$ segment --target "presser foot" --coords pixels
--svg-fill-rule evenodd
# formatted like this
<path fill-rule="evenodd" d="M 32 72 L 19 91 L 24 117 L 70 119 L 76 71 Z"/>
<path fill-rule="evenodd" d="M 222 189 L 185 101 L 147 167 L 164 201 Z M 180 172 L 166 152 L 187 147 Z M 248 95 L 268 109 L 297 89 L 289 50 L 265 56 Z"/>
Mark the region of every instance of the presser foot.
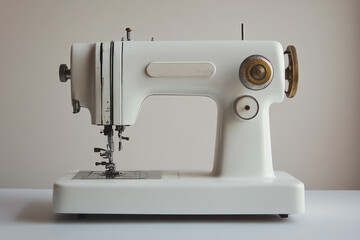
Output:
<path fill-rule="evenodd" d="M 104 174 L 107 179 L 114 179 L 115 177 L 120 175 L 119 171 L 117 171 L 114 169 L 109 169 L 105 171 Z"/>
<path fill-rule="evenodd" d="M 108 179 L 114 178 L 119 175 L 119 171 L 116 171 L 115 163 L 113 161 L 114 144 L 113 139 L 113 129 L 111 125 L 106 125 L 102 131 L 100 132 L 103 133 L 106 137 L 107 135 L 107 149 L 99 148 L 94 148 L 94 152 L 99 152 L 102 158 L 107 160 L 108 161 L 97 162 L 96 161 L 95 166 L 104 165 L 106 170 L 105 170 L 104 174 Z M 122 145 L 121 140 L 129 140 L 129 138 L 127 137 L 122 136 L 123 131 L 125 130 L 125 126 L 121 125 L 122 126 L 116 126 L 115 131 L 118 131 L 119 142 L 119 146 L 118 148 L 119 152 L 122 148 Z"/>
<path fill-rule="evenodd" d="M 101 161 L 103 162 L 96 162 L 95 164 L 96 166 L 103 165 L 104 165 L 106 170 L 104 172 L 104 176 L 105 174 L 106 178 L 110 178 L 108 179 L 114 178 L 119 175 L 119 171 L 116 171 L 115 164 L 111 162 Z"/>
<path fill-rule="evenodd" d="M 106 178 L 109 179 L 115 178 L 116 176 L 120 175 L 119 171 L 116 171 L 115 164 L 110 162 L 103 161 L 101 162 L 96 162 L 95 164 L 96 166 L 101 165 L 105 165 L 105 169 L 106 169 L 103 173 Z"/>

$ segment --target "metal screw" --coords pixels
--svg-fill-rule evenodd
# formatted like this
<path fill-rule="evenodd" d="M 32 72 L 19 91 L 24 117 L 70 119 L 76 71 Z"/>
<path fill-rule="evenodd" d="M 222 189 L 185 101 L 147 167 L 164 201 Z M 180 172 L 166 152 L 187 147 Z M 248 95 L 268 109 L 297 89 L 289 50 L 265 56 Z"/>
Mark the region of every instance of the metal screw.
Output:
<path fill-rule="evenodd" d="M 127 28 L 125 29 L 127 33 L 127 41 L 131 41 L 130 32 L 133 30 L 131 28 Z"/>

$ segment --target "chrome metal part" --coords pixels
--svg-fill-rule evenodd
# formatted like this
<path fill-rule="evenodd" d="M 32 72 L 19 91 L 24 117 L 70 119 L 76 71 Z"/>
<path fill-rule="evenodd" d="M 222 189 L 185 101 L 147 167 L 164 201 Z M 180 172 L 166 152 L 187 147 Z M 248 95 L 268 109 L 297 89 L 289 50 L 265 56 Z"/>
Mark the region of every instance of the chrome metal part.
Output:
<path fill-rule="evenodd" d="M 104 165 L 106 170 L 104 174 L 108 178 L 113 178 L 118 175 L 115 164 L 113 161 L 114 144 L 113 139 L 113 132 L 112 125 L 105 125 L 103 130 L 102 133 L 107 136 L 107 148 L 106 150 L 101 148 L 94 148 L 94 152 L 100 152 L 100 156 L 104 159 L 107 159 L 108 161 L 97 162 L 96 161 L 95 166 Z"/>
<path fill-rule="evenodd" d="M 118 151 L 121 151 L 122 147 L 122 140 L 124 140 L 129 141 L 129 137 L 122 136 L 123 131 L 125 130 L 125 126 L 123 125 L 118 125 L 120 126 L 116 126 L 115 131 L 118 131 L 119 144 L 118 145 Z"/>
<path fill-rule="evenodd" d="M 81 107 L 80 106 L 80 102 L 78 100 L 74 99 L 72 99 L 73 112 L 74 114 L 79 112 Z"/>

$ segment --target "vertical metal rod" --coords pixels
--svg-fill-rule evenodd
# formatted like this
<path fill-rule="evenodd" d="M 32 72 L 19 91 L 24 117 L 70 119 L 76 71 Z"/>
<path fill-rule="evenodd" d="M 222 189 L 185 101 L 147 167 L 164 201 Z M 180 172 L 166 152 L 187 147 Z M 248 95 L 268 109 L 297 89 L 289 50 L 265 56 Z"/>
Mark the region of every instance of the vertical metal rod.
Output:
<path fill-rule="evenodd" d="M 113 130 L 111 124 L 109 127 L 109 131 L 107 137 L 108 142 L 107 146 L 108 148 L 106 149 L 110 152 L 109 157 L 109 163 L 113 163 L 113 153 L 114 149 L 113 134 Z"/>
<path fill-rule="evenodd" d="M 131 41 L 130 32 L 133 30 L 130 28 L 126 28 L 127 36 L 127 41 Z"/>
<path fill-rule="evenodd" d="M 244 25 L 245 24 L 241 23 L 241 40 L 244 40 Z"/>

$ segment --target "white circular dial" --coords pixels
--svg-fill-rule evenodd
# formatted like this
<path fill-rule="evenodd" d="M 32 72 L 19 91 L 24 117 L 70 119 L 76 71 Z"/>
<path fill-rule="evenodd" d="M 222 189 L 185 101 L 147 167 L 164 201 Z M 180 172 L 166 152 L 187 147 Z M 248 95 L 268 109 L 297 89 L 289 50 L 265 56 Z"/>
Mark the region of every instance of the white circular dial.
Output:
<path fill-rule="evenodd" d="M 241 118 L 245 120 L 249 120 L 255 117 L 257 114 L 259 110 L 259 106 L 258 103 L 255 98 L 254 98 L 250 96 L 242 96 L 235 100 L 234 109 L 236 114 Z"/>

